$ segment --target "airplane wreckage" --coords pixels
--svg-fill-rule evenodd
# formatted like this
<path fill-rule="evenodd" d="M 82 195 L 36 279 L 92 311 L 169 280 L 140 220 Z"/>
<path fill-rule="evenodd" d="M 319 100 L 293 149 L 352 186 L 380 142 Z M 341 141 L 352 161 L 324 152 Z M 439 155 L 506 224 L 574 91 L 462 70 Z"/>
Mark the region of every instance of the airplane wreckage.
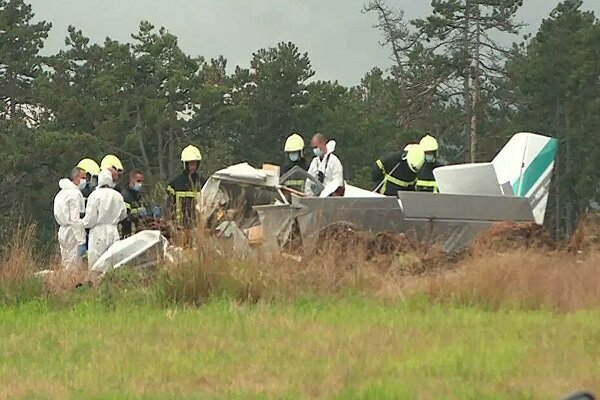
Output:
<path fill-rule="evenodd" d="M 215 172 L 204 185 L 196 208 L 206 227 L 219 237 L 232 239 L 234 248 L 246 252 L 257 246 L 269 251 L 311 252 L 319 246 L 320 233 L 326 228 L 340 224 L 348 224 L 364 231 L 402 233 L 418 242 L 436 243 L 449 253 L 461 251 L 492 224 L 503 221 L 543 224 L 557 147 L 555 139 L 532 133 L 516 133 L 491 162 L 453 165 L 436 168 L 434 172 L 440 193 L 414 192 L 398 192 L 397 196 L 386 196 L 346 184 L 344 197 L 308 197 L 281 184 L 289 179 L 307 179 L 307 183 L 322 189 L 322 184 L 297 166 L 280 177 L 278 166 L 264 165 L 262 169 L 256 169 L 246 163 L 237 164 Z M 115 243 L 91 269 L 100 272 L 126 265 L 147 265 L 165 257 L 168 247 L 167 240 L 157 231 L 143 231 L 131 237 Z"/>

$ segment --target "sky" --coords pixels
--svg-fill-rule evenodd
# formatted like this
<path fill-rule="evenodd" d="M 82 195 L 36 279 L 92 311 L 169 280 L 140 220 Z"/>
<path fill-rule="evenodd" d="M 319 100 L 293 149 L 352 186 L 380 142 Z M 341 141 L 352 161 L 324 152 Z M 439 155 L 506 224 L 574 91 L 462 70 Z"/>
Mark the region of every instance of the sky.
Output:
<path fill-rule="evenodd" d="M 317 79 L 336 80 L 345 85 L 355 85 L 373 67 L 387 68 L 390 64 L 390 50 L 379 45 L 380 33 L 373 27 L 376 15 L 361 13 L 365 0 L 29 0 L 38 21 L 42 19 L 54 23 L 44 53 L 54 53 L 63 47 L 68 25 L 74 25 L 94 42 L 101 42 L 108 36 L 119 41 L 128 41 L 141 20 L 148 20 L 157 26 L 163 26 L 178 37 L 180 46 L 190 55 L 201 55 L 208 59 L 222 55 L 227 59 L 230 72 L 237 65 L 247 67 L 254 51 L 261 48 L 271 47 L 282 41 L 292 41 L 303 51 L 308 52 Z M 541 22 L 560 0 L 525 0 L 517 18 L 528 25 L 522 33 L 535 33 Z M 429 0 L 388 0 L 388 4 L 403 9 L 407 19 L 426 17 L 430 12 Z M 593 10 L 600 17 L 600 0 L 584 0 L 584 9 Z M 503 38 L 507 45 L 513 41 L 520 41 L 520 37 Z"/>

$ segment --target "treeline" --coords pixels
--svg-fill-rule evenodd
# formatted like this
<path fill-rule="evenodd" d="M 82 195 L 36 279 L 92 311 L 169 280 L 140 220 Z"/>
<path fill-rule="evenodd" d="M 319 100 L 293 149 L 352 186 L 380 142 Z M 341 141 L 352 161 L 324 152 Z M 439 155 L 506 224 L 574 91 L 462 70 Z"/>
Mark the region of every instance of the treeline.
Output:
<path fill-rule="evenodd" d="M 533 131 L 556 137 L 561 142 L 547 221 L 558 237 L 571 233 L 577 218 L 597 196 L 600 159 L 595 153 L 600 142 L 600 25 L 593 14 L 582 9 L 582 0 L 566 0 L 559 4 L 543 22 L 537 34 L 507 49 L 494 40 L 499 31 L 517 36 L 522 26 L 514 17 L 522 2 L 517 0 L 432 0 L 433 13 L 426 18 L 407 22 L 401 11 L 391 8 L 382 0 L 373 0 L 365 5 L 364 12 L 376 15 L 383 45 L 389 48 L 394 64 L 389 70 L 373 69 L 355 86 L 349 88 L 332 81 L 315 81 L 309 55 L 290 42 L 254 52 L 248 68 L 237 67 L 228 74 L 226 58 L 208 59 L 182 52 L 175 35 L 144 20 L 127 43 L 108 38 L 101 44 L 91 43 L 82 31 L 70 26 L 63 50 L 49 57 L 40 54 L 52 24 L 33 21 L 34 11 L 22 0 L 0 0 L 0 232 L 5 231 L 21 218 L 39 223 L 44 240 L 53 237 L 52 199 L 59 179 L 82 157 L 98 159 L 109 152 L 119 155 L 127 169 L 141 168 L 153 184 L 163 182 L 180 170 L 179 152 L 188 142 L 199 146 L 203 153 L 202 168 L 205 174 L 235 162 L 283 162 L 282 143 L 291 132 L 300 132 L 306 138 L 318 130 L 336 139 L 348 180 L 359 185 L 368 186 L 368 171 L 377 156 L 429 133 L 440 139 L 442 156 L 449 162 L 488 161 L 515 131 Z"/>

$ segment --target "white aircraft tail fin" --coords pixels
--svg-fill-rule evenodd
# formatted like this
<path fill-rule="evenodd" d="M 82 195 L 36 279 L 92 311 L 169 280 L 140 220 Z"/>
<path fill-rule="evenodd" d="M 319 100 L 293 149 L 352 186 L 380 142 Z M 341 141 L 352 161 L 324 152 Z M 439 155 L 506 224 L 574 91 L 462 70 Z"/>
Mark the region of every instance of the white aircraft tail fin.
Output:
<path fill-rule="evenodd" d="M 557 149 L 557 140 L 549 137 L 531 133 L 516 133 L 490 163 L 464 164 L 436 168 L 433 173 L 437 181 L 440 193 L 491 196 L 509 196 L 524 197 L 529 198 L 536 223 L 543 224 L 549 193 L 549 187 Z"/>
<path fill-rule="evenodd" d="M 556 139 L 536 134 L 523 132 L 515 134 L 492 161 L 499 183 L 502 187 L 511 188 L 513 196 L 526 197 L 530 199 L 536 223 L 543 224 L 549 193 L 549 189 L 558 143 Z"/>

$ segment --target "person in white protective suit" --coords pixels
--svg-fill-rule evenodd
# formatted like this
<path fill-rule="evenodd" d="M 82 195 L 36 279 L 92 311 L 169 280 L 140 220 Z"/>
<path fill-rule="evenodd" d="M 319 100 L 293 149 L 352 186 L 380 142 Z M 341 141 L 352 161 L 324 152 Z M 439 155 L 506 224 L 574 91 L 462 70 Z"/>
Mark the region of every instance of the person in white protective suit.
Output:
<path fill-rule="evenodd" d="M 341 162 L 337 156 L 332 152 L 335 150 L 335 141 L 328 141 L 322 133 L 317 133 L 312 137 L 311 144 L 315 156 L 312 161 L 309 168 L 308 173 L 318 179 L 324 186 L 323 190 L 319 194 L 313 181 L 307 179 L 305 186 L 305 195 L 309 196 L 330 197 L 343 196 L 345 191 L 345 185 L 343 175 L 343 167 Z"/>
<path fill-rule="evenodd" d="M 111 245 L 119 240 L 118 223 L 127 217 L 127 213 L 125 203 L 121 194 L 112 188 L 114 186 L 111 171 L 105 169 L 100 172 L 98 179 L 98 187 L 88 198 L 83 225 L 90 230 L 88 248 L 88 264 L 91 268 L 94 264 Z"/>
<path fill-rule="evenodd" d="M 60 248 L 62 265 L 66 269 L 73 269 L 78 266 L 85 251 L 86 235 L 81 217 L 84 211 L 85 204 L 83 195 L 81 191 L 86 187 L 86 172 L 82 169 L 77 167 L 72 170 L 70 179 L 60 179 L 59 184 L 60 190 L 54 199 L 53 211 L 55 219 L 59 227 L 58 236 L 58 240 Z"/>

